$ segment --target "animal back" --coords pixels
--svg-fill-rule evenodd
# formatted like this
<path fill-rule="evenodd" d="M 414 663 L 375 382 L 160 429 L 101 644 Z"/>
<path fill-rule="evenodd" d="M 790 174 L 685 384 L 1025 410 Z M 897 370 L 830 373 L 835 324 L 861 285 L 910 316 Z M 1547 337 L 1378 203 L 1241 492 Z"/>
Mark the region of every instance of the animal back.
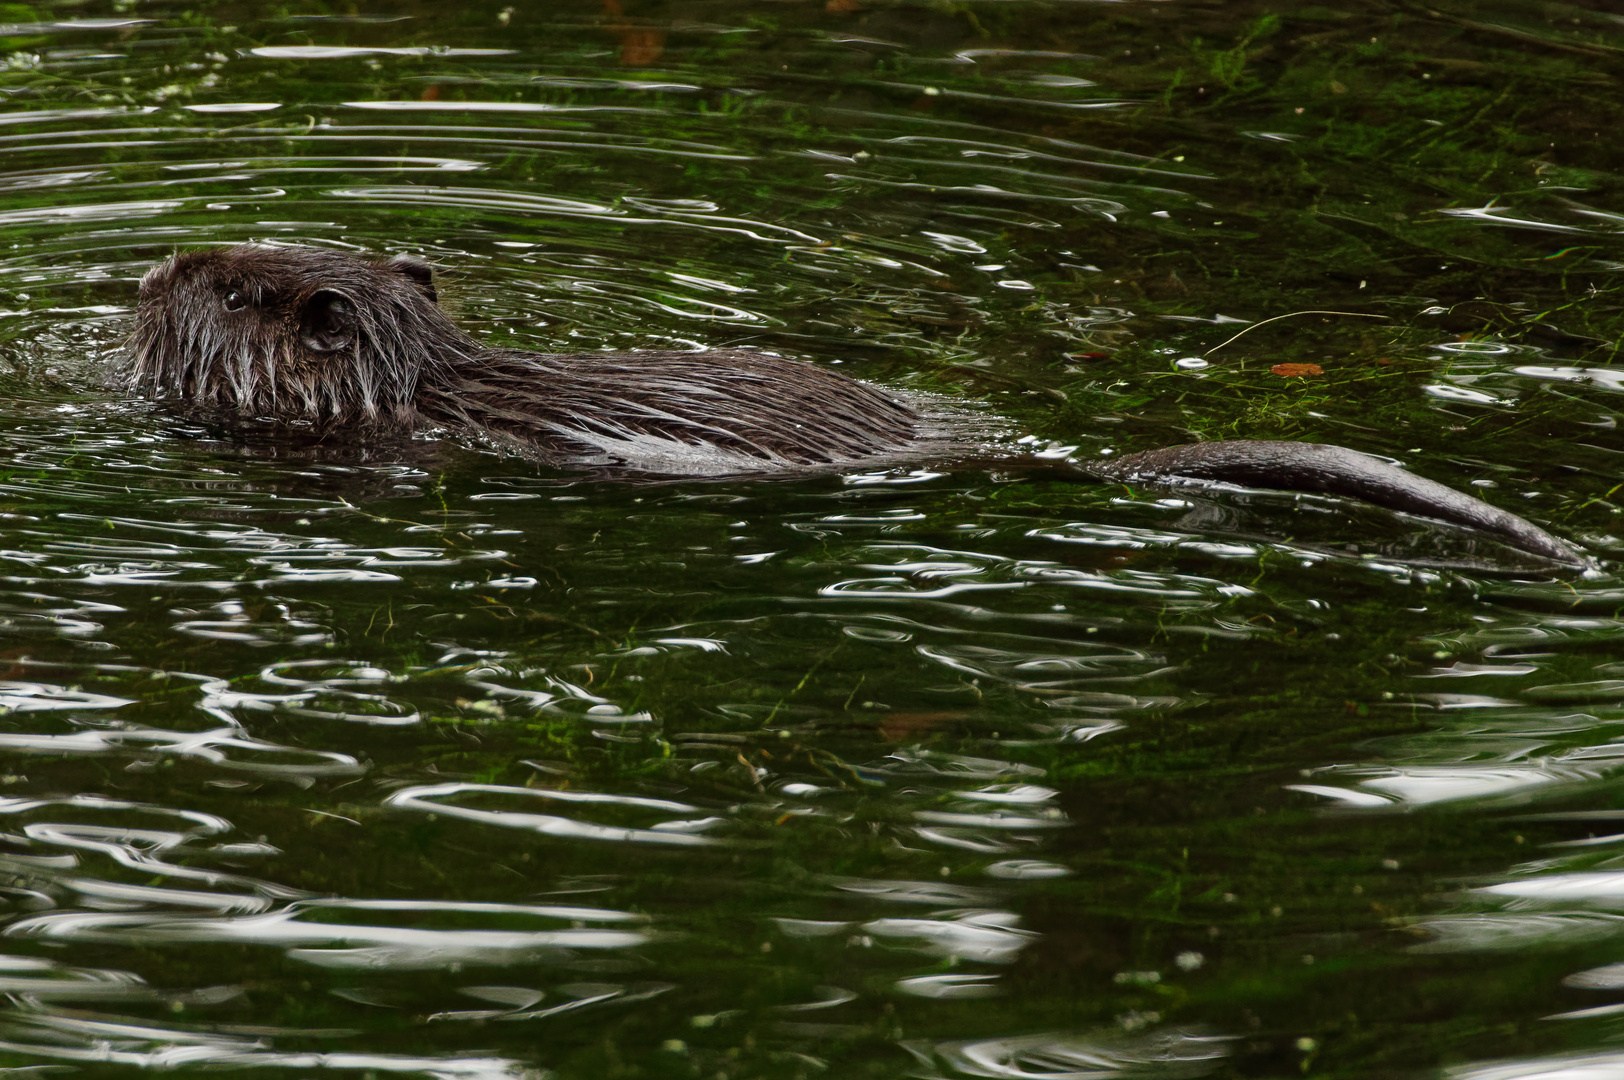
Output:
<path fill-rule="evenodd" d="M 655 471 L 713 475 L 850 464 L 897 454 L 915 441 L 917 418 L 911 410 L 869 387 L 821 367 L 742 350 L 714 350 L 702 352 L 653 351 L 562 356 L 511 351 L 489 352 L 419 386 L 419 409 L 432 422 L 490 432 L 532 456 L 562 464 L 621 465 Z"/>

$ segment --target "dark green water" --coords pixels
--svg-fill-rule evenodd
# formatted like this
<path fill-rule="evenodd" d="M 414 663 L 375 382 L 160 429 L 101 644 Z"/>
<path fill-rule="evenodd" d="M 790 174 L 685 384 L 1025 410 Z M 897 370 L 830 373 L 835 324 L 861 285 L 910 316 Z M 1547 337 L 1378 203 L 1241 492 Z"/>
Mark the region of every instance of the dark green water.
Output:
<path fill-rule="evenodd" d="M 1624 1075 L 1624 590 L 1619 579 L 1624 220 L 1618 140 L 1624 21 L 1608 4 L 1375 0 L 1317 7 L 1246 2 L 686 3 L 179 7 L 120 1 L 0 6 L 0 1066 L 26 1076 L 252 1069 L 266 1076 L 583 1077 L 1608 1077 Z M 1383 455 L 1543 523 L 1601 559 L 1597 573 L 1555 577 L 1480 538 L 1336 501 L 1257 493 L 1086 487 L 1025 469 L 632 486 L 549 473 L 481 447 L 425 444 L 417 455 L 234 438 L 106 388 L 144 268 L 176 248 L 252 240 L 422 254 L 443 268 L 443 300 L 478 335 L 534 349 L 750 344 L 984 410 L 1050 453 L 1088 456 L 1231 435 L 1320 439 Z"/>

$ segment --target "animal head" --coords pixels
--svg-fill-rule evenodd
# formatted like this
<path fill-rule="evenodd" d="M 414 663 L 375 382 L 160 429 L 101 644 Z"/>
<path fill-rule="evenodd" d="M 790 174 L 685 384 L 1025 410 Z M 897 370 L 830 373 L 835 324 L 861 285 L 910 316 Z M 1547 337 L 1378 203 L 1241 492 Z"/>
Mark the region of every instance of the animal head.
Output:
<path fill-rule="evenodd" d="M 313 247 L 242 246 L 178 254 L 153 267 L 141 281 L 135 329 L 129 342 L 128 384 L 137 392 L 249 417 L 331 424 L 407 425 L 413 413 L 412 402 L 424 370 L 464 352 L 467 340 L 438 308 L 431 267 L 410 255 L 375 261 Z"/>

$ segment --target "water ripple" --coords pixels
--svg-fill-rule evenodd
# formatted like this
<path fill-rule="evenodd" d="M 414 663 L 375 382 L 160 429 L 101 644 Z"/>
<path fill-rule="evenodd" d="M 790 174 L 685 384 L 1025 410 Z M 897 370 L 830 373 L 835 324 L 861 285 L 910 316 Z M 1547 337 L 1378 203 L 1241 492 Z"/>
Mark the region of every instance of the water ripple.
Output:
<path fill-rule="evenodd" d="M 484 784 L 452 783 L 408 788 L 390 794 L 383 805 L 414 810 L 506 828 L 525 830 L 556 838 L 643 843 L 673 846 L 700 846 L 719 842 L 703 833 L 723 824 L 722 818 L 683 816 L 701 813 L 697 807 L 672 801 L 610 794 Z M 519 809 L 485 809 L 461 805 L 452 800 L 453 796 L 502 796 L 480 802 L 503 802 L 517 807 L 532 799 L 598 814 L 630 815 L 659 819 L 645 827 L 625 827 L 580 820 L 574 817 L 534 813 Z"/>
<path fill-rule="evenodd" d="M 238 1035 L 196 1027 L 159 1024 L 131 1018 L 0 1013 L 0 1049 L 48 1061 L 121 1065 L 144 1069 L 169 1070 L 188 1067 L 269 1068 L 420 1075 L 438 1080 L 541 1080 L 542 1074 L 519 1060 L 490 1056 L 459 1054 L 441 1056 L 355 1051 L 280 1051 L 268 1048 L 262 1033 Z M 297 1030 L 288 1030 L 290 1038 L 305 1034 Z"/>
<path fill-rule="evenodd" d="M 334 970 L 440 970 L 450 964 L 504 965 L 560 962 L 579 950 L 627 949 L 651 940 L 645 931 L 609 928 L 643 921 L 630 913 L 585 907 L 444 901 L 331 899 L 300 901 L 266 914 L 211 918 L 190 918 L 168 915 L 61 912 L 21 919 L 4 928 L 3 936 L 114 945 L 164 945 L 218 943 L 260 944 L 280 948 L 292 959 Z M 509 925 L 532 923 L 532 929 L 454 929 L 463 916 L 480 916 Z"/>
<path fill-rule="evenodd" d="M 1217 1070 L 1232 1050 L 1232 1038 L 1175 1030 L 1128 1036 L 1113 1032 L 1090 1035 L 1059 1033 L 988 1039 L 943 1041 L 911 1040 L 902 1044 L 925 1069 L 946 1071 L 951 1075 L 1000 1080 L 1106 1080 L 1120 1075 L 1174 1078 L 1202 1076 Z"/>

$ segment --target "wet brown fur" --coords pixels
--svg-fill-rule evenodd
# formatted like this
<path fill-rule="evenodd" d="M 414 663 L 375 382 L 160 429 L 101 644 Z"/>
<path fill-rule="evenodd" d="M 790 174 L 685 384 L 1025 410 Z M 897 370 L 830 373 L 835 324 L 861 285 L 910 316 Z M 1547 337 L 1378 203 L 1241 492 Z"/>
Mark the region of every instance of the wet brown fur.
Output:
<path fill-rule="evenodd" d="M 482 435 L 544 460 L 662 464 L 673 472 L 713 472 L 847 464 L 898 451 L 915 437 L 913 412 L 880 393 L 821 367 L 744 350 L 650 351 L 556 355 L 484 347 L 454 325 L 438 306 L 429 266 L 409 257 L 366 259 L 318 248 L 245 246 L 179 254 L 154 267 L 143 279 L 127 377 L 130 388 L 146 396 L 179 400 L 199 409 L 306 424 L 323 431 L 407 433 L 437 427 Z"/>
<path fill-rule="evenodd" d="M 614 467 L 672 475 L 722 475 L 878 463 L 923 456 L 929 447 L 913 411 L 875 390 L 818 366 L 742 350 L 605 352 L 561 356 L 485 347 L 456 327 L 438 306 L 431 268 L 414 258 L 371 259 L 310 247 L 244 246 L 174 255 L 143 278 L 126 382 L 138 394 L 184 402 L 196 409 L 307 426 L 325 437 L 405 434 L 434 429 L 477 435 L 544 462 Z M 1464 525 L 1556 562 L 1588 566 L 1582 553 L 1514 514 L 1347 448 L 1314 444 L 1241 440 L 1187 445 L 1072 466 L 1088 478 L 1150 482 L 1186 479 L 1336 494 Z"/>

